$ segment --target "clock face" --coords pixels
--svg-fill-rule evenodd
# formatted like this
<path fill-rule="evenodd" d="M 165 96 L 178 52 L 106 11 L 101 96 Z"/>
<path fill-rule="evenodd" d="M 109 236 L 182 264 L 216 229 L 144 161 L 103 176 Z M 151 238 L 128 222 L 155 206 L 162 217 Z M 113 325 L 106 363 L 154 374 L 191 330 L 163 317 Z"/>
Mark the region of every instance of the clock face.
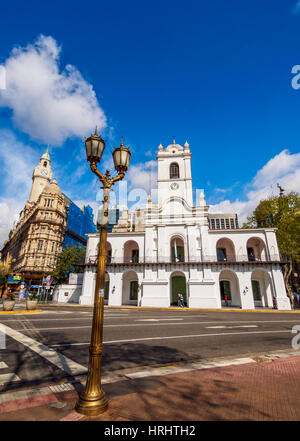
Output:
<path fill-rule="evenodd" d="M 170 187 L 171 187 L 172 190 L 177 190 L 179 187 L 178 183 L 174 182 L 173 182 Z"/>
<path fill-rule="evenodd" d="M 45 176 L 48 174 L 48 170 L 44 168 L 41 170 L 41 173 Z"/>

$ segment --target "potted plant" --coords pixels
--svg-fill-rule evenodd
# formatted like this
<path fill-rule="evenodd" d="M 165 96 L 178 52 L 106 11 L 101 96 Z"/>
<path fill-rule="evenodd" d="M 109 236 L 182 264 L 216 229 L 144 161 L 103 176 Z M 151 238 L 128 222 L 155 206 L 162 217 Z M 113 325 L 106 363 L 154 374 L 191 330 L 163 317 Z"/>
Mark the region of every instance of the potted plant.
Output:
<path fill-rule="evenodd" d="M 29 310 L 35 310 L 37 306 L 38 298 L 38 297 L 37 293 L 29 293 L 26 299 L 26 309 Z"/>
<path fill-rule="evenodd" d="M 16 299 L 15 294 L 9 290 L 8 290 L 6 294 L 3 297 L 3 310 L 6 311 L 12 311 L 14 307 Z"/>

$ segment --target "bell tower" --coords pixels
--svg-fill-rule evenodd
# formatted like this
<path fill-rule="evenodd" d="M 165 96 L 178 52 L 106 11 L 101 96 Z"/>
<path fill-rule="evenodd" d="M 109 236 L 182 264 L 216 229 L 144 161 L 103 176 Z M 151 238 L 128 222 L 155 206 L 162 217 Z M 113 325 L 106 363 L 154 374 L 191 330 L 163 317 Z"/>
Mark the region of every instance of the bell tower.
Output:
<path fill-rule="evenodd" d="M 52 170 L 50 164 L 50 157 L 48 151 L 48 147 L 47 150 L 42 156 L 39 163 L 35 168 L 32 177 L 32 185 L 30 194 L 28 202 L 36 202 L 41 193 L 47 184 L 51 182 L 52 176 Z"/>
<path fill-rule="evenodd" d="M 192 177 L 191 174 L 191 154 L 189 146 L 186 140 L 184 147 L 176 143 L 174 139 L 172 144 L 168 145 L 164 150 L 162 144 L 159 144 L 157 157 L 158 163 L 158 203 L 160 207 L 164 204 L 164 202 L 172 196 L 178 196 L 185 200 L 190 207 L 193 207 Z"/>

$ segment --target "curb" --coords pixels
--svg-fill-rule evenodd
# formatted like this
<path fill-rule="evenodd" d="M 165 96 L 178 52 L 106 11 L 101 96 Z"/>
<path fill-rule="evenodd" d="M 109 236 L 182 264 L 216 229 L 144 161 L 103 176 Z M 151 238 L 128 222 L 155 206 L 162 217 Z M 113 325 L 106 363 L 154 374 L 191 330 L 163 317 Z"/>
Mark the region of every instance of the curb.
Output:
<path fill-rule="evenodd" d="M 200 362 L 188 363 L 182 366 L 168 366 L 149 369 L 125 374 L 125 377 L 131 379 L 138 379 L 147 377 L 160 376 L 204 370 L 214 368 L 219 368 L 233 366 L 238 366 L 264 362 L 268 362 L 283 358 L 290 358 L 296 356 L 300 356 L 300 350 L 290 351 L 282 350 L 284 351 L 275 351 L 262 354 L 250 354 L 247 356 L 228 358 L 219 357 L 218 359 Z"/>
<path fill-rule="evenodd" d="M 23 310 L 25 311 L 21 310 L 23 311 L 0 311 L 0 314 L 4 315 L 7 314 L 26 314 L 37 313 L 44 312 L 41 310 Z"/>
<path fill-rule="evenodd" d="M 217 309 L 199 308 L 188 308 L 166 307 L 167 308 L 159 307 L 149 307 L 125 306 L 114 306 L 104 305 L 104 309 L 121 309 L 144 310 L 148 310 L 159 311 L 163 310 L 188 312 L 201 311 L 206 312 L 204 311 L 223 312 L 248 312 L 271 313 L 293 313 L 300 314 L 300 310 L 297 311 L 293 310 L 279 310 L 267 309 L 263 310 L 255 309 L 229 309 L 221 308 Z M 94 305 L 75 305 L 65 304 L 50 304 L 46 306 L 60 308 L 58 307 L 77 308 L 88 308 L 92 309 Z"/>

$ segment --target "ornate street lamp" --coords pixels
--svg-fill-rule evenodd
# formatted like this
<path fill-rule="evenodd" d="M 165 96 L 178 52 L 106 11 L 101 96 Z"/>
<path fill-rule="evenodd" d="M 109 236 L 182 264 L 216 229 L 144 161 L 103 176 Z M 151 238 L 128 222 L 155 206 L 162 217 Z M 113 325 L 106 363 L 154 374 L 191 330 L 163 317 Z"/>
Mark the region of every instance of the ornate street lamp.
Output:
<path fill-rule="evenodd" d="M 113 156 L 115 168 L 118 173 L 117 177 L 110 177 L 110 171 L 106 170 L 105 176 L 97 170 L 97 164 L 101 159 L 105 146 L 105 141 L 98 136 L 96 127 L 95 133 L 85 140 L 87 159 L 90 163 L 90 167 L 92 171 L 99 179 L 103 186 L 103 211 L 101 224 L 100 241 L 98 251 L 97 273 L 95 291 L 92 329 L 89 353 L 89 361 L 86 385 L 76 404 L 75 409 L 78 413 L 90 416 L 94 416 L 104 412 L 107 409 L 108 401 L 102 389 L 101 382 L 101 361 L 103 346 L 103 325 L 104 303 L 105 279 L 106 253 L 108 216 L 109 198 L 111 187 L 115 182 L 123 179 L 128 168 L 131 154 L 128 148 L 123 145 L 123 138 L 120 147 L 114 149 Z"/>

